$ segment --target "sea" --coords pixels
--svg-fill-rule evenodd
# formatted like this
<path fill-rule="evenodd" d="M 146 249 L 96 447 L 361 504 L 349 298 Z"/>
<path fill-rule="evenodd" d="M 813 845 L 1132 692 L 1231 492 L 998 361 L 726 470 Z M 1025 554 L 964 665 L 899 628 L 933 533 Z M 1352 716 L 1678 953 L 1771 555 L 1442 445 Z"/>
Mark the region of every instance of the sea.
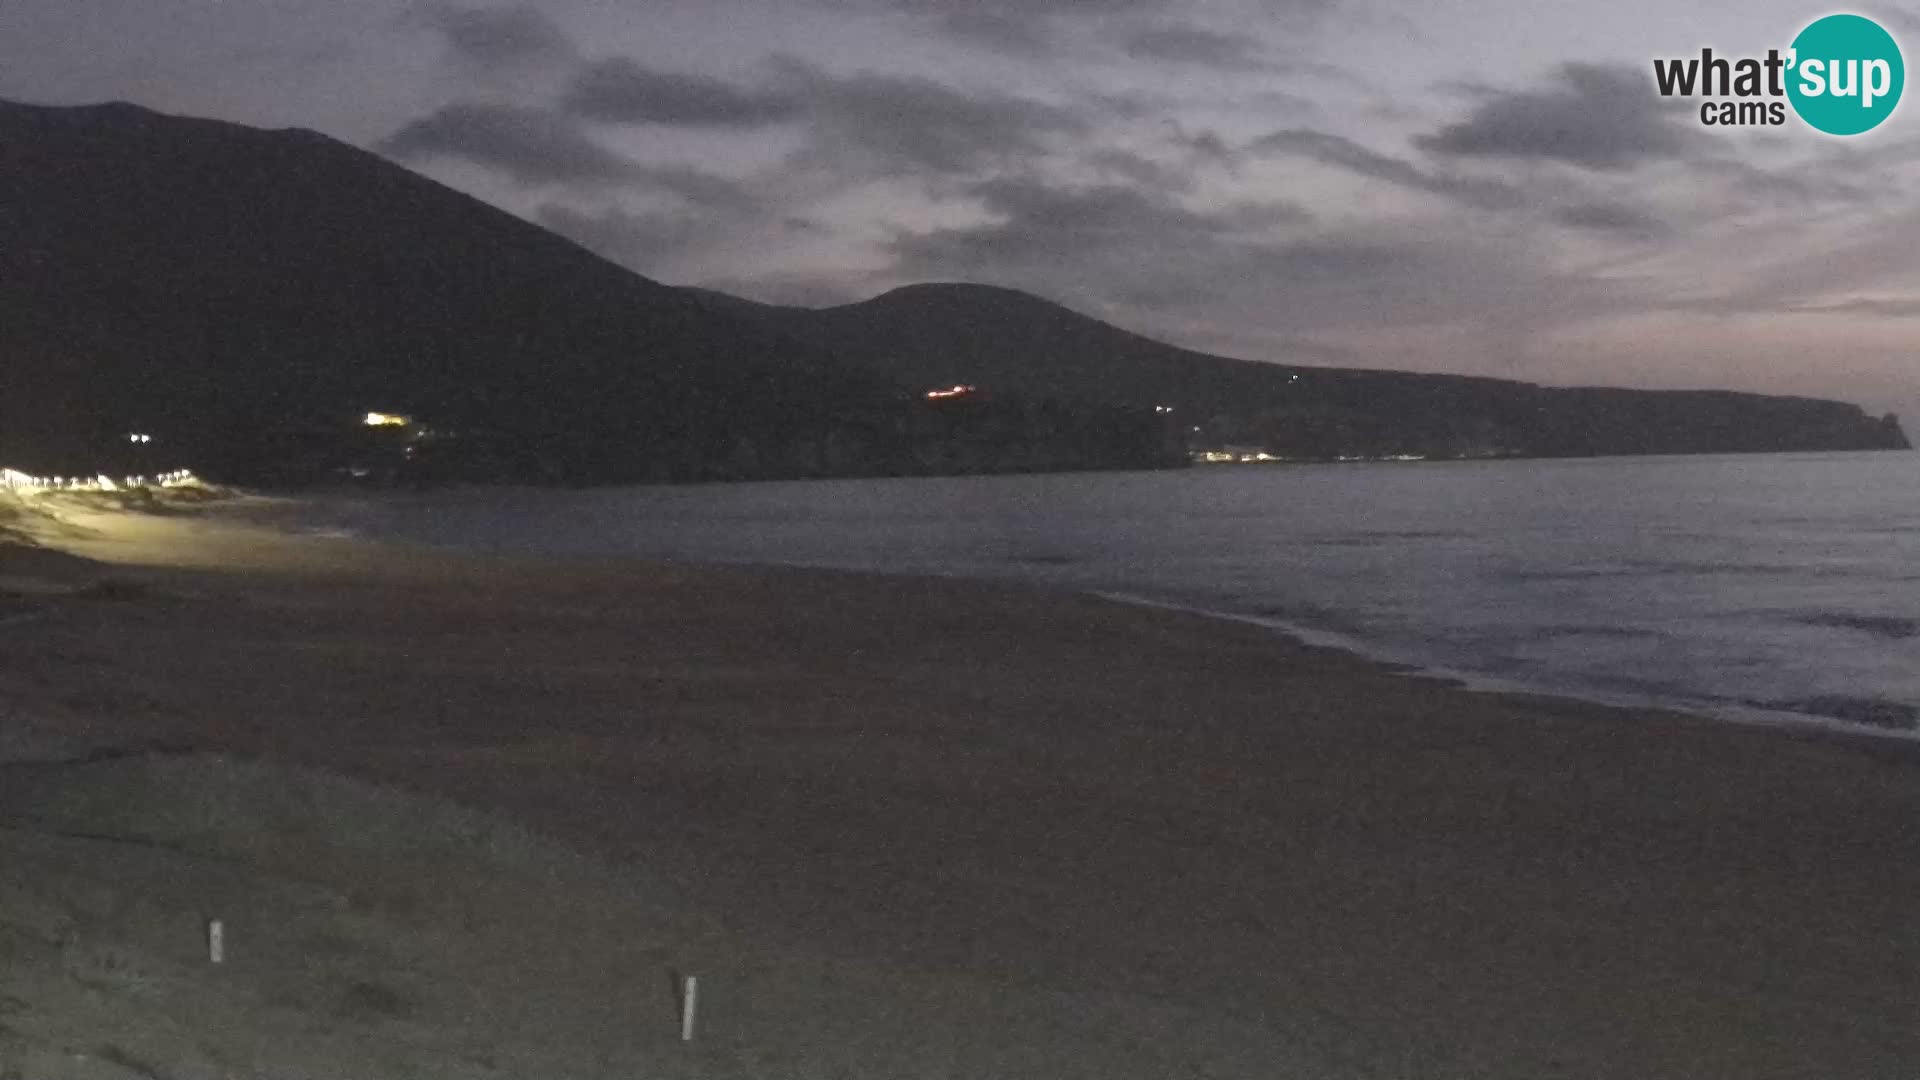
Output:
<path fill-rule="evenodd" d="M 1175 471 L 849 480 L 592 489 L 466 489 L 403 497 L 329 496 L 299 504 L 305 528 L 470 550 L 825 567 L 1039 583 L 1239 619 L 1486 688 L 1544 692 L 1614 704 L 1667 707 L 1749 723 L 1813 725 L 1920 740 L 1920 454 L 1888 452 L 1486 461 L 1215 465 Z"/>

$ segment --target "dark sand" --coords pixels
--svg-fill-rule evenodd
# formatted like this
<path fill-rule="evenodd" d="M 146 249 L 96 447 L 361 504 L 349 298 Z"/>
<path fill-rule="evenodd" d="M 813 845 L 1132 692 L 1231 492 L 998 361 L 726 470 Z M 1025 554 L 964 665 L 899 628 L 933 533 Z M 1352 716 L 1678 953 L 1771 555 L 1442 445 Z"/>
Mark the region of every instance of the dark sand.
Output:
<path fill-rule="evenodd" d="M 1471 693 L 1245 626 L 1065 594 L 935 580 L 658 564 L 487 559 L 267 533 L 209 517 L 66 513 L 65 547 L 111 564 L 116 589 L 31 602 L 37 617 L 0 624 L 0 756 L 55 758 L 126 749 L 211 751 L 324 770 L 491 810 L 613 861 L 647 881 L 649 953 L 621 970 L 657 989 L 672 964 L 698 965 L 708 994 L 701 1042 L 680 1049 L 667 1022 L 632 1052 L 659 1076 L 1904 1078 L 1919 1075 L 1920 769 L 1900 750 L 1537 698 Z M 587 993 L 529 974 L 525 995 Z"/>

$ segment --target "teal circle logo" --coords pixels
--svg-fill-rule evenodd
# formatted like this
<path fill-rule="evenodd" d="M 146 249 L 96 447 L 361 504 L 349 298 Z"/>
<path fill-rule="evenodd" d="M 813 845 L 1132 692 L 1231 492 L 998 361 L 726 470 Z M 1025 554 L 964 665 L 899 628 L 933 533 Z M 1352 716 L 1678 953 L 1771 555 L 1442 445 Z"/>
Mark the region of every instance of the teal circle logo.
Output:
<path fill-rule="evenodd" d="M 1794 109 L 1807 124 L 1830 135 L 1851 136 L 1871 130 L 1884 121 L 1897 107 L 1904 85 L 1904 63 L 1899 47 L 1891 35 L 1873 20 L 1853 14 L 1836 14 L 1820 18 L 1803 29 L 1792 43 L 1791 76 L 1787 91 Z"/>

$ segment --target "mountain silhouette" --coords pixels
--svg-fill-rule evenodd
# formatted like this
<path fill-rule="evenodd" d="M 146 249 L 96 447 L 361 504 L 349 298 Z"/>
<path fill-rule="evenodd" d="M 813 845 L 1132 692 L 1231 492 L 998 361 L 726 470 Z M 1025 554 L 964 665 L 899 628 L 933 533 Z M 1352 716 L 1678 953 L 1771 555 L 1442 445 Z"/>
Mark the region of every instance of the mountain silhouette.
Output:
<path fill-rule="evenodd" d="M 648 280 L 545 230 L 370 153 L 316 133 L 170 116 L 125 103 L 63 108 L 0 102 L 0 464 L 51 472 L 113 464 L 193 467 L 237 479 L 314 479 L 368 449 L 347 435 L 368 410 L 412 414 L 453 440 L 459 475 L 580 482 L 1160 465 L 1185 458 L 1173 435 L 1258 440 L 1311 457 L 1395 451 L 1560 453 L 1703 449 L 1819 449 L 1892 444 L 1899 434 L 1847 405 L 1754 396 L 1551 391 L 1496 380 L 1284 367 L 1213 357 L 1154 342 L 1017 291 L 970 285 L 918 285 L 837 309 L 790 309 Z M 981 386 L 977 399 L 930 406 L 922 391 L 959 382 Z M 1539 400 L 1553 401 L 1558 443 L 1538 437 Z M 155 435 L 135 459 L 123 444 L 133 431 Z M 1177 431 L 1154 407 L 1178 406 Z"/>
<path fill-rule="evenodd" d="M 1257 444 L 1298 457 L 1459 456 L 1539 456 L 1905 448 L 1907 442 L 1895 418 L 1872 418 L 1857 406 L 1840 402 L 1725 391 L 1662 391 L 1550 386 L 1483 377 L 1276 364 L 1215 356 L 1155 341 L 1017 290 L 979 284 L 947 283 L 905 286 L 862 302 L 821 309 L 778 307 L 696 290 L 711 310 L 726 310 L 832 352 L 843 363 L 929 387 L 965 383 L 1048 397 L 1138 407 L 1171 407 L 1202 443 Z"/>

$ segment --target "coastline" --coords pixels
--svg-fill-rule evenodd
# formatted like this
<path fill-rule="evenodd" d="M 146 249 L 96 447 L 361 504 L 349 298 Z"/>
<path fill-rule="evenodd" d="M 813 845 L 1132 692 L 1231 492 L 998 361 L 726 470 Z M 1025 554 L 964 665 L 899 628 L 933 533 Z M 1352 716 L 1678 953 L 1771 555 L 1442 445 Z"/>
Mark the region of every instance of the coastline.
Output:
<path fill-rule="evenodd" d="M 1761 483 L 1728 458 L 1678 458 L 1571 469 L 1533 462 L 1506 479 L 1530 491 L 1708 488 L 1717 480 L 1758 486 L 1746 508 L 1687 526 L 1663 525 L 1644 540 L 1622 522 L 1665 519 L 1660 498 L 1641 498 L 1609 518 L 1572 510 L 1579 527 L 1536 517 L 1533 498 L 1506 499 L 1484 536 L 1456 510 L 1488 494 L 1494 474 L 1466 482 L 1383 469 L 1364 486 L 1376 516 L 1336 502 L 1324 517 L 1275 514 L 1275 507 L 1324 496 L 1332 477 L 1304 470 L 1280 490 L 1143 474 L 1069 484 L 1037 478 L 836 482 L 557 493 L 468 491 L 396 499 L 325 497 L 284 519 L 297 525 L 343 525 L 374 537 L 480 553 L 619 557 L 870 570 L 1140 595 L 1155 602 L 1255 620 L 1296 637 L 1497 691 L 1563 696 L 1632 709 L 1674 710 L 1748 725 L 1795 726 L 1896 739 L 1920 739 L 1920 690 L 1900 641 L 1911 634 L 1899 541 L 1890 531 L 1846 529 L 1859 497 L 1823 501 L 1780 519 L 1782 549 L 1768 553 L 1740 540 L 1781 515 L 1764 509 L 1802 489 L 1885 488 L 1902 505 L 1911 474 L 1887 475 L 1865 455 L 1782 455 L 1760 463 Z M 1545 538 L 1564 525 L 1585 539 L 1571 547 Z M 1124 518 L 1129 535 L 1102 539 L 1100 531 Z M 1189 511 L 1206 523 L 1171 526 Z"/>
<path fill-rule="evenodd" d="M 494 811 L 663 880 L 676 901 L 727 926 L 738 971 L 716 970 L 715 1022 L 800 1076 L 839 1038 L 852 1075 L 1171 1075 L 1202 1060 L 1218 1075 L 1742 1076 L 1883 1075 L 1920 1061 L 1920 1040 L 1902 1018 L 1920 967 L 1904 908 L 1920 878 L 1920 781 L 1905 750 L 1543 697 L 1481 693 L 1198 614 L 1131 610 L 1095 597 L 997 584 L 771 568 L 483 557 L 251 530 L 197 518 L 75 517 L 71 546 L 150 590 L 125 601 L 74 605 L 34 629 L 0 626 L 24 680 L 8 684 L 14 713 L 40 706 L 106 745 L 186 748 L 325 770 Z M 821 1014 L 800 995 L 798 972 L 828 970 L 839 994 Z M 787 989 L 749 1003 L 727 996 L 756 978 Z M 725 1075 L 720 1063 L 687 1062 L 686 1075 Z"/>
<path fill-rule="evenodd" d="M 1672 702 L 1547 685 L 1537 685 L 1468 670 L 1409 659 L 1338 632 L 1318 629 L 1285 619 L 1183 603 L 1110 590 L 1086 590 L 1087 594 L 1142 608 L 1190 613 L 1223 621 L 1259 626 L 1304 645 L 1338 651 L 1377 666 L 1383 674 L 1412 676 L 1448 682 L 1468 692 L 1580 703 L 1589 707 L 1629 713 L 1681 715 L 1700 720 L 1772 731 L 1789 738 L 1828 740 L 1888 754 L 1911 754 L 1920 761 L 1920 729 L 1894 728 L 1807 713 L 1763 708 L 1754 704 L 1719 702 Z"/>

